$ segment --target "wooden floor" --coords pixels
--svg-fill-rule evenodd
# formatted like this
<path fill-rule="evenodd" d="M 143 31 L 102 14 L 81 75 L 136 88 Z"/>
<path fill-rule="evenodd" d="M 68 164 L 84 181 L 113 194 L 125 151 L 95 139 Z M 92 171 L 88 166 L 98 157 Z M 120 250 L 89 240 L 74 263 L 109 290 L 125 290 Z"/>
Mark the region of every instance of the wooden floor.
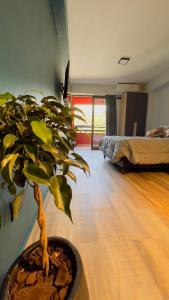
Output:
<path fill-rule="evenodd" d="M 50 195 L 48 198 L 46 211 L 47 215 L 48 236 L 57 235 L 67 238 L 78 248 L 82 258 L 87 279 L 91 300 L 156 300 L 169 299 L 169 175 L 165 173 L 130 173 L 123 175 L 113 167 L 109 160 L 104 160 L 102 154 L 98 151 L 94 151 L 82 149 L 78 151 L 85 157 L 89 164 L 91 169 L 91 175 L 90 179 L 86 178 L 82 173 L 76 171 L 79 175 L 77 186 L 73 185 L 72 211 L 74 223 L 73 226 L 68 219 L 63 213 L 56 210 Z M 39 233 L 36 225 L 28 242 L 29 244 L 38 239 Z"/>

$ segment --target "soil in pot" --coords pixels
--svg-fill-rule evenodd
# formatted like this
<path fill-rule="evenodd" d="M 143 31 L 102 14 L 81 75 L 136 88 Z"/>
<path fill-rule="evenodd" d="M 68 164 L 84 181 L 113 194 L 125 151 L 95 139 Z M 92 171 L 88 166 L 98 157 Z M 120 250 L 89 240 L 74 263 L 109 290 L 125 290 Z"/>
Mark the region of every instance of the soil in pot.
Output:
<path fill-rule="evenodd" d="M 37 246 L 31 253 L 23 257 L 21 264 L 19 265 L 16 273 L 10 284 L 9 293 L 9 300 L 39 300 L 66 300 L 68 294 L 73 282 L 73 275 L 72 266 L 71 262 L 69 258 L 62 248 L 55 248 L 50 245 L 48 248 L 49 258 L 50 263 L 49 274 L 46 278 L 44 272 L 42 269 L 42 256 L 41 247 Z"/>

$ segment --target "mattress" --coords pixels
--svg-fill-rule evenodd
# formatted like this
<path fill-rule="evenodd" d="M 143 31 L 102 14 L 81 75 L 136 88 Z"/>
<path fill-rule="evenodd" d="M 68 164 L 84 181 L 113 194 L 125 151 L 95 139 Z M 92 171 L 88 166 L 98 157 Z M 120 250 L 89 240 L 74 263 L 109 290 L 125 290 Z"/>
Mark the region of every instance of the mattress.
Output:
<path fill-rule="evenodd" d="M 169 163 L 169 138 L 160 138 L 140 137 L 136 137 L 114 136 L 104 136 L 100 143 L 100 149 L 104 154 L 106 156 L 114 162 L 118 162 L 121 158 L 126 157 L 131 163 L 136 164 L 158 164 Z"/>

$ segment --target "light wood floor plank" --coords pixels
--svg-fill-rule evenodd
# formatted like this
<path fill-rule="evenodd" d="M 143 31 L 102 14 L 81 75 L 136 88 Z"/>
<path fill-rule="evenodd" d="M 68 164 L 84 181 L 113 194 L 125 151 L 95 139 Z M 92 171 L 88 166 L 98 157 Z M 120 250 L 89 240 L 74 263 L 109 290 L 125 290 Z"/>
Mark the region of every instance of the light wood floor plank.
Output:
<path fill-rule="evenodd" d="M 48 194 L 46 203 L 47 225 L 48 236 L 56 235 L 64 237 L 68 239 L 78 248 L 82 258 L 87 279 L 91 300 L 165 300 L 169 299 L 169 192 L 169 176 L 167 173 L 153 172 L 121 174 L 112 164 L 108 159 L 104 160 L 102 153 L 95 151 L 79 149 L 79 153 L 83 155 L 89 163 L 91 170 L 91 176 L 89 179 L 78 170 L 74 170 L 78 177 L 78 184 L 71 183 L 73 190 L 72 209 L 73 221 L 73 225 L 63 213 L 56 210 L 52 197 Z M 28 245 L 38 239 L 39 235 L 39 230 L 36 223 L 28 241 Z"/>

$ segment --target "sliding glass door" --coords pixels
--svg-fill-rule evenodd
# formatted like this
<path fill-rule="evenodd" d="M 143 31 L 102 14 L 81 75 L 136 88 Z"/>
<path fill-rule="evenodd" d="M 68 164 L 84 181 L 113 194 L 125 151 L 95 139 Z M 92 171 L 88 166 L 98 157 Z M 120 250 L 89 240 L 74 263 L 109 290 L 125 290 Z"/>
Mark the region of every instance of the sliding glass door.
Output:
<path fill-rule="evenodd" d="M 97 96 L 95 96 L 94 98 L 93 96 L 93 100 L 92 119 L 92 134 L 91 143 L 91 147 L 93 150 L 98 149 L 99 149 L 99 144 L 101 139 L 106 133 L 106 105 L 105 98 Z"/>
<path fill-rule="evenodd" d="M 72 106 L 81 109 L 84 113 L 86 121 L 86 123 L 80 120 L 75 118 L 74 121 L 74 126 L 75 126 L 77 130 L 76 137 L 76 146 L 79 147 L 91 147 L 91 149 L 99 149 L 99 144 L 101 139 L 106 133 L 106 107 L 105 98 L 100 96 L 72 96 Z"/>
<path fill-rule="evenodd" d="M 86 123 L 83 122 L 83 121 L 76 118 L 74 120 L 74 126 L 76 129 L 76 146 L 79 147 L 91 147 L 92 126 L 92 112 L 93 98 L 90 96 L 72 96 L 72 106 L 81 109 L 85 115 Z"/>

